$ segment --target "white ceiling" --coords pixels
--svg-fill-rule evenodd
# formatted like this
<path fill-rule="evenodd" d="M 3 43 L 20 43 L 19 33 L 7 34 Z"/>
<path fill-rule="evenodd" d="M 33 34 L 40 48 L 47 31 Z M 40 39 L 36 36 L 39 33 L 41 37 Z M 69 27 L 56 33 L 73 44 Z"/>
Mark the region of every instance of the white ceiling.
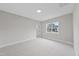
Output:
<path fill-rule="evenodd" d="M 74 4 L 67 4 L 69 3 L 66 4 L 62 3 L 64 4 L 54 3 L 0 3 L 0 10 L 6 11 L 12 13 L 22 16 L 30 18 L 36 20 L 42 21 L 46 20 L 60 16 L 65 14 L 72 13 L 73 12 Z M 40 13 L 35 12 L 40 9 L 41 10 L 43 11 Z"/>

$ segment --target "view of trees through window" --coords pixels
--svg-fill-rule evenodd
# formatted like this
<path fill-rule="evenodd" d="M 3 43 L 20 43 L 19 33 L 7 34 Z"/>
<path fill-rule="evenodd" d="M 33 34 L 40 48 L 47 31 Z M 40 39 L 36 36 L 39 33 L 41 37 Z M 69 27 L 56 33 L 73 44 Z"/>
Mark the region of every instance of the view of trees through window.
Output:
<path fill-rule="evenodd" d="M 55 22 L 47 24 L 47 32 L 58 32 L 59 30 L 59 22 Z"/>

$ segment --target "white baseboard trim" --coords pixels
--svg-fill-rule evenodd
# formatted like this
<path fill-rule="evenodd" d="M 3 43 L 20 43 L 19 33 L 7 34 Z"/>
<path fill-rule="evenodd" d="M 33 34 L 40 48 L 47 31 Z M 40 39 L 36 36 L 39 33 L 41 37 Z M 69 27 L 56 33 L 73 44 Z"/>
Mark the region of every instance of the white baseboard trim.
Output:
<path fill-rule="evenodd" d="M 23 40 L 10 43 L 5 44 L 0 46 L 0 48 L 1 48 L 5 47 L 10 46 L 21 43 L 32 40 L 33 40 L 35 39 L 30 39 L 28 40 Z M 65 41 L 57 39 L 47 39 L 50 40 L 60 42 L 66 44 L 73 46 L 73 43 L 68 41 Z M 45 37 L 44 39 L 46 39 Z"/>
<path fill-rule="evenodd" d="M 58 39 L 53 39 L 55 38 L 51 39 L 47 39 L 49 40 L 58 42 L 62 43 L 73 46 L 73 43 L 71 42 Z M 48 38 L 43 38 L 46 39 Z"/>
<path fill-rule="evenodd" d="M 0 45 L 0 49 L 1 48 L 5 47 L 10 46 L 21 43 L 32 40 L 33 40 L 35 39 L 31 39 L 27 40 L 22 40 L 10 43 L 4 44 L 5 45 Z"/>

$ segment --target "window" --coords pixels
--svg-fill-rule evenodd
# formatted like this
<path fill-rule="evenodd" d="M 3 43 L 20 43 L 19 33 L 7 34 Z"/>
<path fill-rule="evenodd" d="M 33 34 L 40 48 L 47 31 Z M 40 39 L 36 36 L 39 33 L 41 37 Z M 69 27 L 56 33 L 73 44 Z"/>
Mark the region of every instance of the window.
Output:
<path fill-rule="evenodd" d="M 54 23 L 50 23 L 46 24 L 46 32 L 50 32 L 48 33 L 55 32 L 59 32 L 59 22 L 52 22 Z"/>

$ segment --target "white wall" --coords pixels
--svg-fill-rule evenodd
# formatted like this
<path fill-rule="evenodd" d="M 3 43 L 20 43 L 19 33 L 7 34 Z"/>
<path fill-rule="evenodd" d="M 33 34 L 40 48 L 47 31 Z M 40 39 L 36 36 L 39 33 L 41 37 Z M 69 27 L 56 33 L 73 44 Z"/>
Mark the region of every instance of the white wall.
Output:
<path fill-rule="evenodd" d="M 50 19 L 46 21 L 41 22 L 41 34 L 42 38 L 53 40 L 59 41 L 65 43 L 72 44 L 73 42 L 73 21 L 72 17 L 73 19 L 72 14 L 66 14 L 68 15 L 64 15 L 53 19 Z M 49 23 L 53 22 L 54 21 L 59 21 L 60 23 L 60 29 L 59 33 L 46 33 L 46 24 Z"/>
<path fill-rule="evenodd" d="M 36 25 L 38 22 L 30 19 L 28 18 L 23 17 L 12 14 L 6 12 L 0 11 L 0 46 L 13 43 L 17 41 L 30 40 L 31 38 L 31 40 L 35 38 L 36 38 Z"/>
<path fill-rule="evenodd" d="M 78 54 L 79 56 L 79 4 L 76 4 L 75 9 L 73 13 L 73 27 L 74 31 L 73 29 L 74 35 L 74 48 L 77 56 Z"/>
<path fill-rule="evenodd" d="M 39 22 L 37 26 L 37 32 L 36 30 L 37 35 L 35 35 L 39 38 L 42 36 L 41 31 L 41 22 Z"/>

